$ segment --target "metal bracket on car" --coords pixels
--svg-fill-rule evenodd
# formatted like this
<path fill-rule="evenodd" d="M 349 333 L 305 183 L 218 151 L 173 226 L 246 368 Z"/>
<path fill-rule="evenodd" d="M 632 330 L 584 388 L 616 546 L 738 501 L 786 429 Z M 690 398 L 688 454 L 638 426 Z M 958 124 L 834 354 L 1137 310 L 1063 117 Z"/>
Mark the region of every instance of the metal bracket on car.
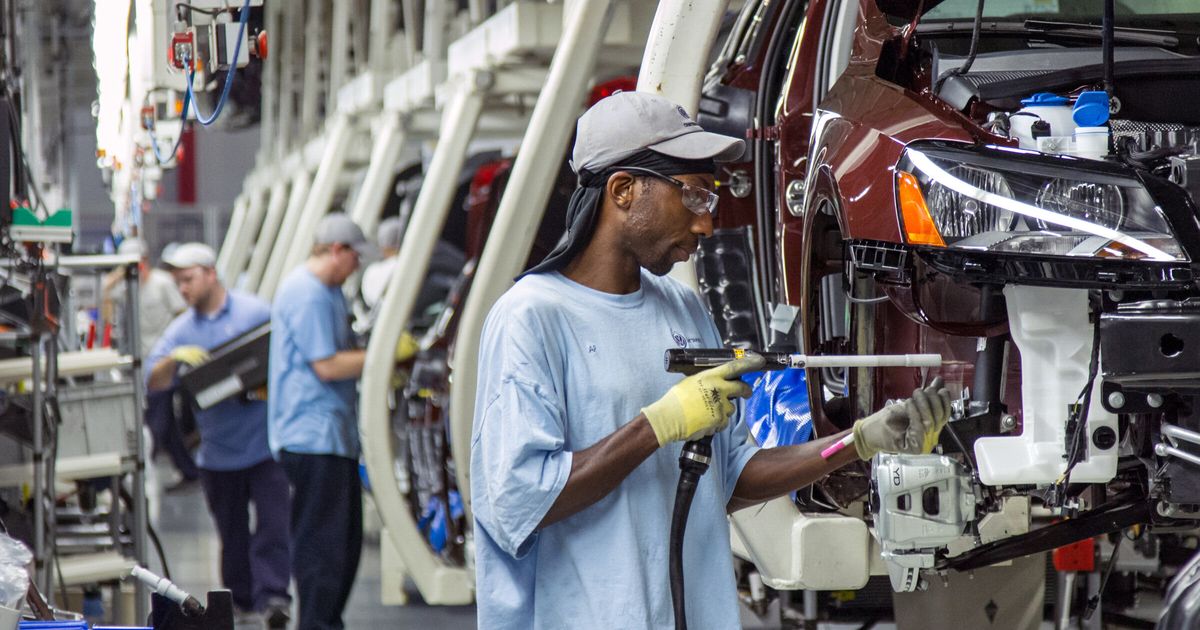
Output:
<path fill-rule="evenodd" d="M 1155 453 L 1161 457 L 1175 457 L 1200 467 L 1200 456 L 1187 452 L 1178 447 L 1180 442 L 1186 442 L 1200 447 L 1200 434 L 1174 425 L 1163 423 L 1161 427 L 1161 432 L 1166 441 L 1156 444 Z"/>
<path fill-rule="evenodd" d="M 801 216 L 803 212 L 805 200 L 806 185 L 804 179 L 794 179 L 789 182 L 785 191 L 785 200 L 788 211 L 794 216 Z"/>

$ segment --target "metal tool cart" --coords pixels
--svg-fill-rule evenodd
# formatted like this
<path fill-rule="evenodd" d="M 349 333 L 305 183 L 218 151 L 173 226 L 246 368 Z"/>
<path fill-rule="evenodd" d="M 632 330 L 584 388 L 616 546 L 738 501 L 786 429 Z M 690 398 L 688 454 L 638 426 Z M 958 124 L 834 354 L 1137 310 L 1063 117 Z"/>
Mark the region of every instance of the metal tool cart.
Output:
<path fill-rule="evenodd" d="M 34 582 L 50 603 L 62 607 L 77 603 L 64 601 L 68 587 L 98 585 L 112 586 L 112 616 L 126 618 L 119 583 L 136 564 L 145 564 L 148 524 L 145 479 L 146 452 L 142 424 L 144 386 L 138 352 L 138 272 L 136 256 L 63 256 L 40 260 L 30 267 L 10 266 L 11 284 L 29 287 L 27 317 L 5 317 L 14 331 L 4 339 L 18 349 L 27 348 L 26 356 L 0 360 L 0 385 L 15 393 L 4 398 L 7 407 L 0 425 L 20 447 L 17 464 L 0 467 L 0 487 L 32 487 L 32 542 L 35 558 Z M 121 350 L 81 348 L 81 339 L 74 331 L 75 285 L 123 265 L 126 290 Z M 150 609 L 145 585 L 136 582 L 133 619 L 145 620 Z M 76 484 L 70 500 L 59 506 L 55 484 Z M 107 488 L 112 499 L 105 506 L 96 496 Z"/>

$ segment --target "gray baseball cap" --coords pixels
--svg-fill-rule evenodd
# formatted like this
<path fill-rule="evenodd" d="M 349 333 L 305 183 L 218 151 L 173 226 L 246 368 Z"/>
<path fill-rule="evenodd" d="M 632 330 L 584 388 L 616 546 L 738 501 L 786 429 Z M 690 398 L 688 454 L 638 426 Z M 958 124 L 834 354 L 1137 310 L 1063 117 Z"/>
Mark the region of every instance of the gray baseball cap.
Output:
<path fill-rule="evenodd" d="M 179 245 L 170 251 L 163 250 L 162 263 L 172 268 L 183 269 L 199 266 L 204 267 L 215 267 L 217 257 L 215 251 L 207 245 L 197 242 L 192 242 Z"/>
<path fill-rule="evenodd" d="M 402 237 L 402 222 L 400 218 L 396 217 L 392 217 L 382 221 L 378 226 L 377 237 L 378 246 L 383 249 L 399 250 Z"/>
<path fill-rule="evenodd" d="M 597 102 L 578 120 L 576 137 L 571 164 L 576 173 L 585 170 L 595 173 L 645 149 L 683 160 L 701 160 L 728 161 L 741 155 L 744 149 L 744 141 L 737 138 L 704 131 L 687 113 L 682 107 L 662 96 L 644 92 L 618 92 Z"/>
<path fill-rule="evenodd" d="M 319 244 L 328 244 L 341 243 L 352 247 L 362 259 L 372 259 L 377 257 L 377 250 L 366 239 L 360 227 L 344 213 L 336 212 L 324 216 L 318 225 L 314 243 Z"/>

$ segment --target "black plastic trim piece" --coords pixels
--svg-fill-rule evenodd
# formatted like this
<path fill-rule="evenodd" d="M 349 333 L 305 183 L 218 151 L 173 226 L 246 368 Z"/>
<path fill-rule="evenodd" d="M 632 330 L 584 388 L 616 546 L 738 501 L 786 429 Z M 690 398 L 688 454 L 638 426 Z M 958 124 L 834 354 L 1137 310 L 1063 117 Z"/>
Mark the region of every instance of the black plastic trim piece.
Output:
<path fill-rule="evenodd" d="M 1134 261 L 1111 261 L 1088 258 L 1077 260 L 1061 257 L 1024 255 L 923 247 L 914 249 L 920 258 L 936 270 L 960 281 L 999 284 L 1011 284 L 1073 288 L 1116 289 L 1185 289 L 1194 286 L 1197 277 L 1193 267 L 1186 263 L 1153 263 Z"/>
<path fill-rule="evenodd" d="M 923 15 L 945 0 L 924 0 L 923 2 L 919 0 L 876 0 L 876 4 L 880 11 L 888 15 L 906 20 L 911 20 L 918 16 L 918 12 Z"/>
<path fill-rule="evenodd" d="M 1098 508 L 1068 520 L 1062 521 L 1030 532 L 1026 534 L 1004 539 L 978 547 L 955 557 L 942 560 L 935 568 L 939 570 L 953 569 L 959 571 L 966 571 L 1033 554 L 1050 550 L 1098 535 L 1119 531 L 1136 524 L 1150 523 L 1152 515 L 1150 504 L 1144 500 L 1134 500 L 1137 502 Z"/>

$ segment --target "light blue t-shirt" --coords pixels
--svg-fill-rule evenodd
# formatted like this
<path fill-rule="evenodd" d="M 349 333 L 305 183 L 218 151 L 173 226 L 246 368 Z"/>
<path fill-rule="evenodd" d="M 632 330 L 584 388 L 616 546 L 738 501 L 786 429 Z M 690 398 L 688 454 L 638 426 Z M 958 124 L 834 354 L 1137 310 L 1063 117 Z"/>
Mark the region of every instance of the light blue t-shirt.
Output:
<path fill-rule="evenodd" d="M 643 407 L 657 400 L 683 376 L 664 371 L 664 350 L 675 347 L 720 347 L 719 335 L 696 294 L 675 281 L 643 272 L 640 290 L 628 295 L 607 294 L 582 286 L 555 272 L 522 277 L 492 308 L 483 331 L 471 456 L 479 627 L 492 629 L 625 628 L 674 628 L 667 566 L 669 529 L 679 471 L 680 442 L 661 448 L 635 469 L 612 493 L 572 516 L 534 531 L 567 482 L 573 453 L 587 448 L 635 418 Z M 740 472 L 758 448 L 746 443 L 747 429 L 735 418 L 730 428 L 714 436 L 712 464 L 700 484 L 689 516 L 684 545 L 688 622 L 693 629 L 739 627 L 726 507 Z"/>
<path fill-rule="evenodd" d="M 270 451 L 276 455 L 283 450 L 295 453 L 336 455 L 357 460 L 361 451 L 357 423 L 357 402 L 356 379 L 325 382 L 319 379 L 311 364 L 353 347 L 347 307 L 341 288 L 325 285 L 303 265 L 289 273 L 277 290 L 271 310 L 272 329 L 269 362 L 269 425 Z"/>
<path fill-rule="evenodd" d="M 267 407 L 263 401 L 244 401 L 232 397 L 207 409 L 196 411 L 196 419 L 201 438 L 196 465 L 207 470 L 226 471 L 247 469 L 270 458 L 267 440 Z M 234 290 L 228 290 L 223 304 L 213 315 L 205 316 L 191 308 L 182 313 L 169 324 L 153 347 L 145 364 L 152 367 L 179 346 L 194 345 L 210 350 L 266 323 L 270 317 L 269 305 L 258 297 Z"/>

